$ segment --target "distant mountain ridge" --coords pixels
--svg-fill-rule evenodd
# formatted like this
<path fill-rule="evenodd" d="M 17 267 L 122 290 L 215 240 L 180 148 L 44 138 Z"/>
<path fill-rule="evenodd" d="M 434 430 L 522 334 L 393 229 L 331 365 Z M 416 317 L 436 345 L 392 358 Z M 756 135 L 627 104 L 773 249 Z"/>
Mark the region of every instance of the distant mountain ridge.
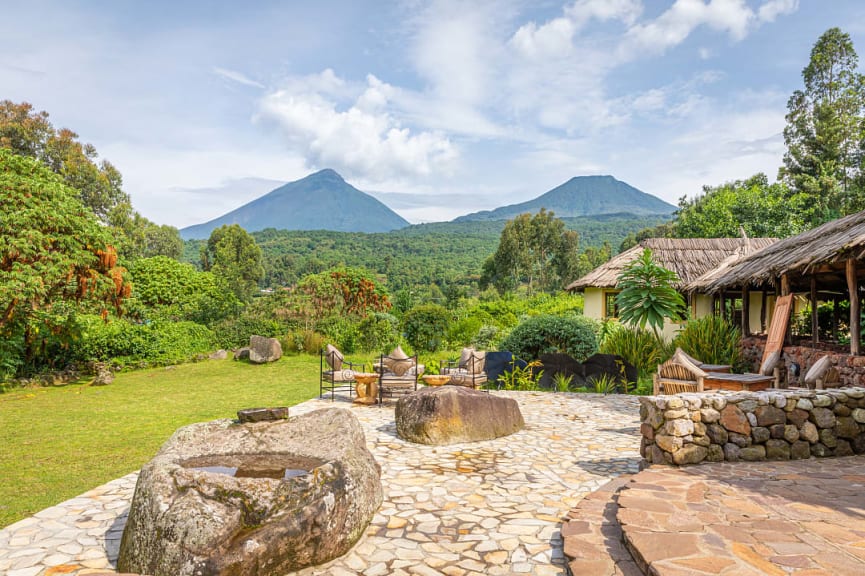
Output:
<path fill-rule="evenodd" d="M 292 230 L 327 230 L 343 232 L 385 232 L 409 226 L 408 222 L 380 201 L 350 185 L 335 170 L 325 169 L 299 180 L 288 183 L 222 216 L 204 223 L 187 227 L 179 230 L 183 240 L 208 238 L 213 230 L 223 225 L 238 224 L 250 233 L 268 228 Z"/>
<path fill-rule="evenodd" d="M 458 217 L 453 222 L 496 220 L 509 220 L 523 213 L 538 213 L 542 207 L 552 212 L 559 218 L 588 216 L 617 213 L 628 213 L 636 215 L 670 215 L 675 211 L 676 207 L 650 194 L 643 192 L 636 188 L 609 175 L 574 177 L 563 184 L 534 199 L 517 204 L 500 207 L 493 210 L 477 212 Z"/>

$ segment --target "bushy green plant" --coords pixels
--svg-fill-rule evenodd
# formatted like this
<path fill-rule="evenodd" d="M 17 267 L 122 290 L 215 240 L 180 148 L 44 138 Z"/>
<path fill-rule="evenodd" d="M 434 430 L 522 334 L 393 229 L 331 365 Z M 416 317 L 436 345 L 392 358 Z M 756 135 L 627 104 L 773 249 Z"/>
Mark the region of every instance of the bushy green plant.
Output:
<path fill-rule="evenodd" d="M 321 349 L 326 345 L 326 337 L 310 329 L 302 330 L 291 330 L 281 342 L 284 352 L 292 352 L 314 354 L 318 354 Z"/>
<path fill-rule="evenodd" d="M 452 314 L 445 308 L 439 305 L 429 304 L 414 307 L 403 316 L 402 325 L 406 340 L 415 350 L 434 352 L 443 346 Z"/>
<path fill-rule="evenodd" d="M 568 392 L 570 388 L 571 384 L 573 380 L 573 375 L 567 375 L 561 372 L 556 372 L 552 378 L 555 389 L 558 392 Z"/>
<path fill-rule="evenodd" d="M 75 360 L 82 361 L 110 361 L 121 366 L 136 365 L 166 365 L 179 363 L 192 359 L 197 355 L 213 351 L 216 339 L 213 332 L 205 326 L 189 322 L 174 322 L 138 324 L 122 320 L 113 320 L 107 323 L 95 315 L 82 318 L 81 336 L 72 345 L 72 353 Z"/>
<path fill-rule="evenodd" d="M 681 347 L 685 352 L 704 363 L 713 364 L 725 364 L 737 367 L 741 364 L 741 332 L 738 327 L 729 322 L 723 317 L 710 315 L 702 318 L 689 320 L 674 341 L 676 346 Z"/>
<path fill-rule="evenodd" d="M 352 317 L 338 316 L 331 316 L 320 321 L 316 325 L 316 331 L 326 336 L 344 354 L 350 354 L 359 350 L 360 344 L 361 334 L 358 329 L 358 320 Z"/>
<path fill-rule="evenodd" d="M 601 394 L 611 394 L 616 392 L 618 384 L 616 378 L 609 374 L 605 373 L 593 377 L 591 383 L 594 387 L 595 392 Z"/>
<path fill-rule="evenodd" d="M 368 352 L 389 352 L 400 342 L 399 323 L 397 318 L 391 314 L 382 312 L 375 312 L 360 321 L 357 328 L 359 349 Z"/>
<path fill-rule="evenodd" d="M 512 351 L 517 357 L 528 359 L 537 359 L 542 353 L 566 353 L 581 362 L 598 350 L 597 335 L 599 323 L 583 316 L 571 315 L 561 316 L 541 315 L 527 319 L 517 326 L 500 344 L 501 348 Z"/>
<path fill-rule="evenodd" d="M 635 367 L 640 374 L 651 374 L 659 364 L 663 362 L 672 355 L 674 347 L 653 333 L 636 327 L 631 327 L 615 324 L 608 327 L 603 343 L 600 347 L 600 351 L 605 354 L 614 354 L 620 356 L 629 364 Z"/>
<path fill-rule="evenodd" d="M 499 377 L 497 383 L 502 388 L 506 390 L 529 391 L 539 390 L 538 383 L 543 374 L 543 370 L 537 370 L 542 364 L 536 360 L 528 363 L 524 368 L 514 364 L 511 370 L 504 371 Z"/>
<path fill-rule="evenodd" d="M 476 349 L 489 350 L 497 348 L 497 345 L 501 338 L 503 331 L 495 325 L 484 325 L 478 330 L 477 334 L 471 343 Z"/>
<path fill-rule="evenodd" d="M 224 319 L 213 326 L 213 331 L 216 337 L 218 347 L 222 348 L 231 349 L 249 345 L 249 336 L 256 335 L 277 338 L 286 333 L 287 325 L 275 319 L 257 315 L 244 315 Z"/>

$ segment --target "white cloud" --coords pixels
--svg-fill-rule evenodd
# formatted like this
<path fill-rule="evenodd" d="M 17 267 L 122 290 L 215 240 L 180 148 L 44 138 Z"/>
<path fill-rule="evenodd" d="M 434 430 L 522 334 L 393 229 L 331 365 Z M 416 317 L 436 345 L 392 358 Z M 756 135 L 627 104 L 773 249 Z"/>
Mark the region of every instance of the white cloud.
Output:
<path fill-rule="evenodd" d="M 224 68 L 213 66 L 211 69 L 213 73 L 221 77 L 243 85 L 260 88 L 266 88 L 262 84 L 252 79 L 240 72 Z"/>
<path fill-rule="evenodd" d="M 799 0 L 768 0 L 758 8 L 758 19 L 762 22 L 774 22 L 777 17 L 781 15 L 791 14 L 797 10 L 799 6 Z"/>
<path fill-rule="evenodd" d="M 280 128 L 291 151 L 303 155 L 312 166 L 334 168 L 347 177 L 359 176 L 371 181 L 405 177 L 413 177 L 452 172 L 459 157 L 457 147 L 445 136 L 437 132 L 409 130 L 388 109 L 395 88 L 370 75 L 365 86 L 353 86 L 336 76 L 331 69 L 317 75 L 290 79 L 282 88 L 270 92 L 260 100 L 257 117 L 260 123 L 273 123 Z"/>

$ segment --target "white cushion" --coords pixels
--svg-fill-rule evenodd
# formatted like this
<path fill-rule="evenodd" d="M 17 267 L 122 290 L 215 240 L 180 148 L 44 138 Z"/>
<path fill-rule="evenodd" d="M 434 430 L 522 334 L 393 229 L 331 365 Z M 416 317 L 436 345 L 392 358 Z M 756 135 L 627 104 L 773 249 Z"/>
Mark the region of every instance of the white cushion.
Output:
<path fill-rule="evenodd" d="M 337 348 L 330 344 L 327 344 L 325 351 L 325 358 L 328 365 L 333 371 L 339 371 L 342 367 L 344 358 L 341 352 Z"/>
<path fill-rule="evenodd" d="M 804 380 L 805 383 L 815 383 L 817 379 L 821 378 L 829 369 L 831 366 L 831 361 L 829 355 L 825 355 L 815 362 L 805 375 Z"/>
<path fill-rule="evenodd" d="M 760 374 L 766 376 L 771 376 L 774 374 L 774 370 L 778 363 L 780 359 L 780 351 L 774 351 L 769 355 L 761 365 L 759 371 Z"/>

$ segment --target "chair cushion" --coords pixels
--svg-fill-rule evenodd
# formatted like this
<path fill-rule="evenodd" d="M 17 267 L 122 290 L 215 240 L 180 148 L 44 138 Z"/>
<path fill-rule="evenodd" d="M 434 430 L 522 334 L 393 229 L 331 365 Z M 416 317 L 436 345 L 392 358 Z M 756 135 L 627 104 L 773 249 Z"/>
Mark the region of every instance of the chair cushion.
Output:
<path fill-rule="evenodd" d="M 777 365 L 780 359 L 780 351 L 774 351 L 768 355 L 764 361 L 761 365 L 759 370 L 759 374 L 766 376 L 772 376 Z"/>
<path fill-rule="evenodd" d="M 470 358 L 475 351 L 473 347 L 464 347 L 461 352 L 461 354 L 458 363 L 458 368 L 466 368 Z"/>
<path fill-rule="evenodd" d="M 386 367 L 397 376 L 403 376 L 408 370 L 414 366 L 414 360 L 408 357 L 399 344 L 384 361 Z"/>
<path fill-rule="evenodd" d="M 328 365 L 333 371 L 337 371 L 341 370 L 344 357 L 338 349 L 331 344 L 327 344 L 325 351 L 325 358 Z"/>
<path fill-rule="evenodd" d="M 829 356 L 825 355 L 814 363 L 805 375 L 804 380 L 805 383 L 815 383 L 817 379 L 822 377 L 827 372 L 831 366 L 831 361 Z"/>
<path fill-rule="evenodd" d="M 469 372 L 475 374 L 480 374 L 484 373 L 485 363 L 485 357 L 486 353 L 483 351 L 473 351 L 466 363 L 465 369 Z"/>

